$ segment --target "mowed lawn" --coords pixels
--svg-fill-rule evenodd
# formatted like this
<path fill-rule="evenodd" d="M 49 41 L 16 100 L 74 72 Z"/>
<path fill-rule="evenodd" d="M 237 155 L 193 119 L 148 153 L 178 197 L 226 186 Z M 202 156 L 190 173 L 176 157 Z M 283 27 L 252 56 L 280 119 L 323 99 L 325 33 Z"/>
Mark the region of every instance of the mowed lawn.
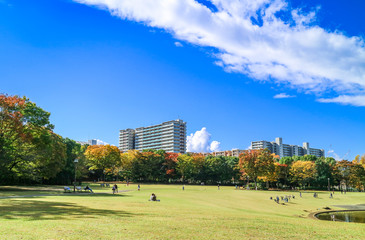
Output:
<path fill-rule="evenodd" d="M 47 187 L 61 190 L 48 192 L 46 188 L 29 188 L 22 191 L 16 188 L 0 188 L 0 233 L 1 239 L 365 239 L 365 225 L 358 223 L 346 223 L 315 220 L 307 217 L 310 212 L 318 211 L 327 206 L 333 208 L 332 205 L 365 204 L 365 193 L 348 193 L 344 195 L 335 192 L 334 198 L 330 200 L 328 192 L 319 192 L 319 198 L 315 199 L 312 192 L 304 192 L 301 199 L 298 192 L 256 191 L 237 190 L 233 187 L 221 187 L 219 191 L 216 186 L 185 186 L 185 192 L 180 185 L 151 185 L 141 184 L 141 191 L 137 191 L 137 185 L 126 186 L 119 183 L 119 190 L 129 190 L 115 195 L 111 195 L 111 189 L 102 189 L 92 184 L 96 194 L 84 194 L 62 193 L 63 187 Z M 289 195 L 295 195 L 295 199 L 284 205 L 275 203 L 270 197 Z M 147 201 L 152 192 L 156 194 L 160 202 L 153 202 Z M 7 198 L 10 196 L 23 196 L 18 198 Z M 44 196 L 47 192 L 53 196 Z"/>

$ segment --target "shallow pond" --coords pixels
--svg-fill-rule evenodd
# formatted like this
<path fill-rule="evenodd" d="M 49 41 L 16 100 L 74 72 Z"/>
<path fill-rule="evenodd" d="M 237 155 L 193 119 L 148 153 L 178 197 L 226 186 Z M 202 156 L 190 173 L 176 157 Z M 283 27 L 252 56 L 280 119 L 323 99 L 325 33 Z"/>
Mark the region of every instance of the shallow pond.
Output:
<path fill-rule="evenodd" d="M 365 210 L 363 211 L 349 211 L 321 213 L 317 214 L 316 217 L 321 220 L 336 221 L 350 222 L 365 223 Z"/>

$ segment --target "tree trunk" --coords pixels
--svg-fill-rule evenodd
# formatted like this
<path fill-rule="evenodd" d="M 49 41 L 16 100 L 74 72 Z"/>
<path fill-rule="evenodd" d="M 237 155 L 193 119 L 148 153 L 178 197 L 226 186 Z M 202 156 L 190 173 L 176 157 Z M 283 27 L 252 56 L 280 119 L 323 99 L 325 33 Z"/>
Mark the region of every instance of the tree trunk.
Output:
<path fill-rule="evenodd" d="M 257 192 L 257 181 L 256 177 L 254 181 L 255 183 L 255 189 Z"/>

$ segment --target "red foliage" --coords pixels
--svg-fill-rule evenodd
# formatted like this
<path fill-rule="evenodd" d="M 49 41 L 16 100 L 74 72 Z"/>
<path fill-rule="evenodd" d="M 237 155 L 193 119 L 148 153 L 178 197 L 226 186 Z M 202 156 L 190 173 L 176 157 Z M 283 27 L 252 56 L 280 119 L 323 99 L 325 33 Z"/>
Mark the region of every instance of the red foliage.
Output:
<path fill-rule="evenodd" d="M 178 160 L 177 159 L 179 155 L 178 153 L 171 153 L 167 152 L 169 153 L 165 153 L 165 158 L 166 162 L 171 162 L 169 161 L 176 163 L 177 163 Z"/>
<path fill-rule="evenodd" d="M 167 175 L 173 175 L 175 173 L 175 169 L 168 169 L 166 172 Z"/>

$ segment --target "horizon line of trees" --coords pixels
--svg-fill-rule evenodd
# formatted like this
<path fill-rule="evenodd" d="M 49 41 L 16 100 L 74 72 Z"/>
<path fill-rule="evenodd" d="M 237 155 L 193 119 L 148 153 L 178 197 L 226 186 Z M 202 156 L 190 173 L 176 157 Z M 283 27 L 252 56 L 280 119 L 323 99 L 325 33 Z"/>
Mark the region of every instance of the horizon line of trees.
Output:
<path fill-rule="evenodd" d="M 0 184 L 32 184 L 36 183 L 59 184 L 72 184 L 76 173 L 77 180 L 124 180 L 142 182 L 171 183 L 184 183 L 199 184 L 203 182 L 207 184 L 247 184 L 252 185 L 256 188 L 291 188 L 296 187 L 326 189 L 328 185 L 346 188 L 350 187 L 363 191 L 365 183 L 365 155 L 356 157 L 353 161 L 342 160 L 338 161 L 332 158 L 319 158 L 310 155 L 279 158 L 268 150 L 247 150 L 238 157 L 218 156 L 204 156 L 200 154 L 186 153 L 188 154 L 168 153 L 162 150 L 146 150 L 142 151 L 132 150 L 123 153 L 116 146 L 104 145 L 81 145 L 70 139 L 61 137 L 53 131 L 54 127 L 49 120 L 50 114 L 25 97 L 11 96 L 0 94 Z M 78 158 L 77 164 L 73 161 Z"/>
<path fill-rule="evenodd" d="M 120 161 L 117 157 L 118 148 L 114 146 L 114 157 L 113 164 L 106 168 L 94 166 L 94 169 L 102 170 L 111 179 L 120 179 L 139 182 L 174 183 L 182 183 L 199 184 L 203 182 L 207 184 L 228 184 L 251 185 L 256 188 L 305 188 L 326 189 L 330 186 L 340 189 L 356 189 L 363 192 L 365 183 L 365 157 L 356 157 L 354 161 L 338 161 L 330 157 L 318 157 L 311 155 L 278 158 L 277 155 L 271 154 L 268 149 L 258 150 L 247 150 L 238 157 L 224 156 L 206 156 L 196 153 L 179 154 L 175 153 L 168 153 L 162 150 L 147 149 L 142 151 L 130 150 L 120 154 Z M 108 157 L 100 158 L 100 152 L 108 152 L 102 148 L 113 148 L 112 146 L 95 145 L 88 147 L 85 154 L 86 158 L 94 161 L 103 159 L 107 162 Z M 97 154 L 91 154 L 96 150 Z"/>

